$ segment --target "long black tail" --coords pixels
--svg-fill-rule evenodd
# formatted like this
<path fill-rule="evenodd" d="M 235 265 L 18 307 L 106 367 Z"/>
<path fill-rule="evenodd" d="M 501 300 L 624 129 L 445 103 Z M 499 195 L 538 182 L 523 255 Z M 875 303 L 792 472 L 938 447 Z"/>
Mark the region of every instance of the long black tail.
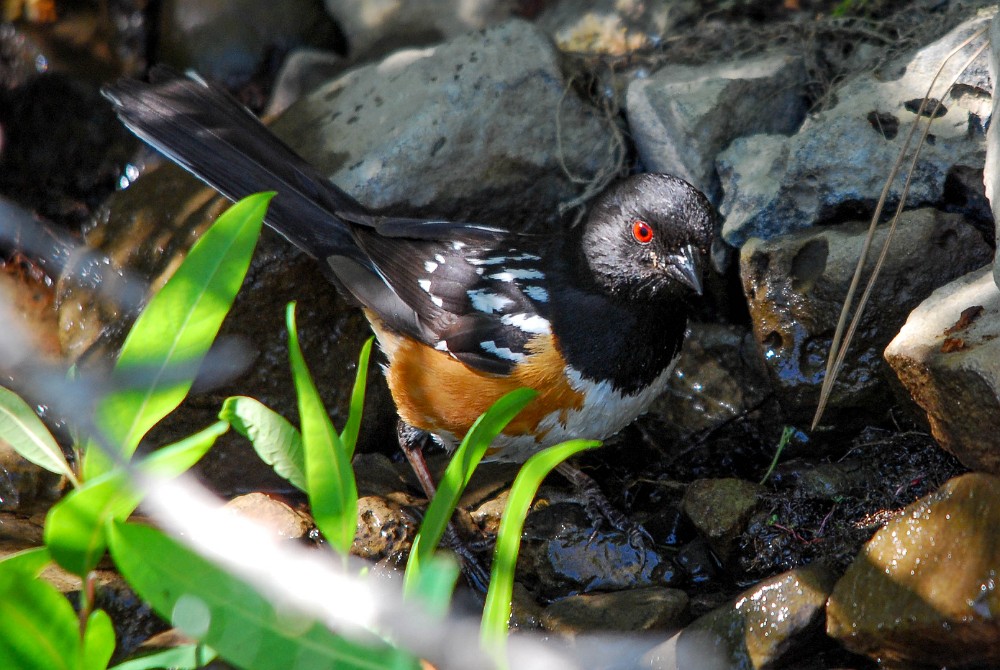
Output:
<path fill-rule="evenodd" d="M 272 190 L 278 192 L 269 208 L 267 223 L 292 242 L 314 257 L 323 258 L 336 253 L 354 256 L 359 252 L 343 219 L 362 218 L 368 213 L 362 205 L 338 188 L 267 129 L 256 117 L 225 91 L 204 81 L 158 67 L 151 74 L 151 83 L 125 79 L 104 88 L 102 92 L 112 103 L 121 121 L 144 141 L 232 200 L 236 200 L 256 192 Z"/>

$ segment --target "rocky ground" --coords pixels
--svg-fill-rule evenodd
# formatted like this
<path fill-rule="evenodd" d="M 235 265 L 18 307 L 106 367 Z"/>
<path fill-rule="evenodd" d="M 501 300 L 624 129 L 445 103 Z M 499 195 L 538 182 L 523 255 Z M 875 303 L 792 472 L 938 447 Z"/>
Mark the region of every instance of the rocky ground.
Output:
<path fill-rule="evenodd" d="M 195 10 L 176 0 L 151 17 L 121 2 L 111 7 L 114 31 L 87 2 L 69 3 L 55 24 L 20 23 L 0 27 L 0 206 L 11 221 L 45 217 L 53 235 L 81 238 L 118 266 L 157 286 L 224 203 L 181 171 L 146 153 L 120 128 L 95 92 L 100 83 L 158 61 L 197 69 L 230 86 L 248 105 L 273 117 L 273 130 L 365 205 L 389 212 L 450 217 L 534 228 L 570 224 L 608 181 L 632 171 L 671 171 L 703 189 L 723 215 L 707 297 L 692 326 L 670 390 L 651 412 L 579 463 L 655 541 L 640 551 L 620 532 L 594 525 L 569 487 L 554 477 L 544 487 L 526 525 L 514 617 L 517 627 L 576 639 L 588 632 L 653 633 L 601 667 L 761 668 L 994 667 L 1000 664 L 1000 635 L 994 622 L 1000 441 L 994 219 L 987 196 L 997 152 L 990 123 L 996 57 L 984 50 L 995 6 L 957 2 L 544 2 L 425 0 L 373 15 L 354 2 L 290 3 L 215 2 L 196 27 L 180 19 Z M 367 324 L 337 296 L 309 259 L 268 233 L 222 335 L 241 340 L 251 362 L 243 375 L 193 397 L 151 440 L 164 443 L 210 423 L 227 394 L 252 395 L 291 418 L 296 416 L 283 339 L 283 305 L 297 299 L 303 348 L 339 426 Z M 58 270 L 57 259 L 10 251 L 0 277 L 20 318 L 37 324 L 38 355 L 98 366 L 118 343 L 131 311 Z M 363 497 L 355 553 L 391 569 L 407 551 L 424 503 L 396 453 L 391 402 L 378 374 L 373 374 L 357 474 Z M 915 120 L 932 120 L 884 261 L 817 427 L 812 425 L 838 320 L 885 183 Z M 234 436 L 227 436 L 200 467 L 205 482 L 285 536 L 311 542 L 309 510 Z M 5 454 L 0 539 L 5 551 L 39 542 L 41 516 L 60 485 Z M 489 464 L 478 473 L 462 503 L 467 523 L 493 533 L 513 469 Z M 123 648 L 133 647 L 163 625 L 137 616 L 125 597 L 116 619 L 135 623 Z M 871 237 L 870 273 L 891 225 L 883 221 Z M 944 57 L 971 37 L 939 75 L 928 105 L 920 105 Z M 903 200 L 901 176 L 885 192 L 887 215 Z M 128 593 L 109 573 L 103 594 Z M 15 388 L 24 369 L 6 366 Z"/>

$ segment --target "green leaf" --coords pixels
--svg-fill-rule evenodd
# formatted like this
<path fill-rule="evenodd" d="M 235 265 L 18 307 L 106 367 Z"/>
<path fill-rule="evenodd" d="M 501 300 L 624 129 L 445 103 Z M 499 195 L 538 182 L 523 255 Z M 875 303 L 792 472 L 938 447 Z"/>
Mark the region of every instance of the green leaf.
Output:
<path fill-rule="evenodd" d="M 368 367 L 374 337 L 369 337 L 363 346 L 360 355 L 350 403 L 348 418 L 340 437 L 346 451 L 348 460 L 353 457 L 360 429 L 365 399 Z"/>
<path fill-rule="evenodd" d="M 217 657 L 216 652 L 202 644 L 190 644 L 168 649 L 130 660 L 114 666 L 111 670 L 161 670 L 167 668 L 171 670 L 196 670 L 206 665 Z"/>
<path fill-rule="evenodd" d="M 317 623 L 282 612 L 247 584 L 222 570 L 156 529 L 135 524 L 116 523 L 111 526 L 109 546 L 117 566 L 130 585 L 162 616 L 188 634 L 212 647 L 229 663 L 249 670 L 283 668 L 328 668 L 370 670 L 389 668 L 417 669 L 417 662 L 399 651 L 379 643 L 375 646 L 365 646 L 338 637 Z"/>
<path fill-rule="evenodd" d="M 430 558 L 440 542 L 457 504 L 474 471 L 492 442 L 515 416 L 538 395 L 533 389 L 521 388 L 510 392 L 500 398 L 482 415 L 477 419 L 450 460 L 434 497 L 429 505 L 419 531 L 410 552 L 404 578 L 404 590 L 407 595 L 412 594 L 421 578 L 422 567 Z"/>
<path fill-rule="evenodd" d="M 246 273 L 272 192 L 247 197 L 231 206 L 193 246 L 184 261 L 165 285 L 150 301 L 129 332 L 111 377 L 112 388 L 118 389 L 100 400 L 95 413 L 96 422 L 105 439 L 124 458 L 130 458 L 142 438 L 151 427 L 176 408 L 187 394 L 200 364 L 215 338 Z M 84 466 L 85 478 L 90 479 L 110 470 L 113 460 L 91 445 Z"/>
<path fill-rule="evenodd" d="M 55 473 L 66 476 L 75 486 L 79 484 L 62 451 L 48 430 L 30 406 L 15 393 L 0 386 L 0 439 L 7 442 L 23 457 L 38 466 Z"/>
<path fill-rule="evenodd" d="M 423 564 L 417 579 L 410 587 L 408 597 L 416 598 L 429 614 L 443 616 L 448 612 L 456 585 L 461 572 L 460 567 L 453 557 L 447 554 L 436 554 L 430 558 L 429 562 Z"/>
<path fill-rule="evenodd" d="M 73 608 L 63 594 L 50 584 L 24 572 L 23 566 L 7 561 L 0 564 L 0 668 L 35 668 L 49 670 L 79 670 L 79 623 Z"/>
<path fill-rule="evenodd" d="M 115 631 L 110 617 L 102 610 L 94 610 L 88 618 L 81 649 L 82 658 L 81 665 L 82 670 L 106 670 L 115 649 Z"/>
<path fill-rule="evenodd" d="M 37 576 L 51 561 L 51 557 L 46 547 L 36 547 L 29 549 L 23 550 L 7 556 L 0 560 L 0 569 L 9 574 L 14 571 L 19 571 L 31 576 Z"/>
<path fill-rule="evenodd" d="M 333 549 L 346 556 L 352 545 L 356 529 L 358 496 L 350 457 L 333 426 L 306 365 L 299 343 L 295 321 L 294 303 L 290 303 L 287 310 L 287 326 L 289 334 L 289 356 L 297 395 L 305 459 L 306 480 L 311 509 L 317 526 L 323 533 Z"/>
<path fill-rule="evenodd" d="M 229 422 L 234 429 L 249 440 L 259 457 L 277 473 L 302 491 L 306 491 L 305 467 L 301 435 L 295 427 L 279 414 L 253 398 L 242 396 L 226 398 L 218 418 Z"/>
<path fill-rule="evenodd" d="M 494 648 L 505 640 L 510 616 L 514 573 L 524 523 L 531 504 L 542 481 L 559 464 L 579 452 L 600 446 L 602 442 L 589 440 L 571 440 L 546 449 L 533 455 L 520 469 L 510 491 L 506 507 L 501 518 L 491 570 L 490 585 L 487 594 L 481 628 L 482 644 L 487 648 Z"/>
<path fill-rule="evenodd" d="M 44 529 L 45 542 L 53 557 L 65 570 L 82 577 L 95 568 L 106 551 L 106 524 L 109 519 L 125 520 L 141 502 L 142 496 L 133 490 L 123 472 L 109 472 L 88 481 L 80 488 L 73 490 L 49 510 Z M 166 477 L 175 476 L 189 469 L 211 448 L 217 438 L 228 429 L 228 424 L 220 421 L 197 433 L 153 453 L 137 466 L 144 472 Z"/>

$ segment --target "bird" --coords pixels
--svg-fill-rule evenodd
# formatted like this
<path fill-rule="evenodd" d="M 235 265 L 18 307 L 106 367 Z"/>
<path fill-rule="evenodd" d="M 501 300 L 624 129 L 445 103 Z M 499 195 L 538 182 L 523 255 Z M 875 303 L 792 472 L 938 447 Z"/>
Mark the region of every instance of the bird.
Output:
<path fill-rule="evenodd" d="M 264 222 L 315 259 L 336 288 L 364 311 L 385 359 L 383 370 L 400 419 L 399 439 L 424 488 L 434 487 L 417 447 L 429 437 L 452 450 L 479 416 L 507 392 L 527 386 L 538 394 L 498 437 L 487 454 L 490 460 L 522 462 L 542 449 L 571 438 L 607 439 L 634 420 L 665 390 L 683 341 L 693 301 L 700 297 L 717 215 L 700 190 L 678 177 L 660 173 L 635 174 L 609 186 L 594 202 L 580 224 L 527 232 L 512 226 L 382 215 L 368 209 L 299 156 L 224 89 L 194 75 L 154 67 L 147 82 L 125 78 L 102 89 L 123 123 L 138 137 L 233 201 L 259 191 L 275 191 Z"/>

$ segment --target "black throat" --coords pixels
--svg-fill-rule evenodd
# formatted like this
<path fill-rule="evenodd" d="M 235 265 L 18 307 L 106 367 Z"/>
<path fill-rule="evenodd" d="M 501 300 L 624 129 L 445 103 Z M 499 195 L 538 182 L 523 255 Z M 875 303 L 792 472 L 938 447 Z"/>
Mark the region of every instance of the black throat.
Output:
<path fill-rule="evenodd" d="M 654 301 L 629 301 L 610 296 L 601 290 L 586 273 L 579 261 L 569 262 L 564 256 L 551 274 L 549 316 L 562 353 L 567 362 L 585 377 L 597 381 L 609 381 L 618 392 L 634 395 L 653 382 L 671 363 L 679 352 L 687 325 L 688 308 L 681 300 L 665 299 Z"/>

